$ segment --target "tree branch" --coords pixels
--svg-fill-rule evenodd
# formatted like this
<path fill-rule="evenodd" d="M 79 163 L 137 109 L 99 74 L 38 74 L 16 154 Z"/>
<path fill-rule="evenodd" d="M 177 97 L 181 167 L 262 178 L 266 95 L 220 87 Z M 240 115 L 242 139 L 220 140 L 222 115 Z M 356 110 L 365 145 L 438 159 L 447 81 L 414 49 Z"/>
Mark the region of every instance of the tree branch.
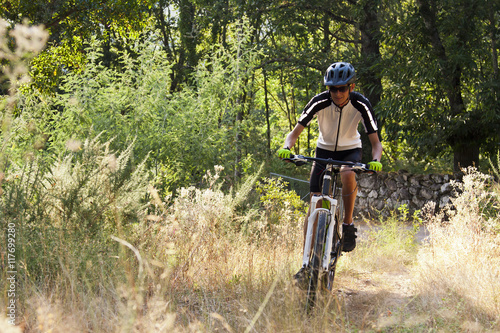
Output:
<path fill-rule="evenodd" d="M 278 57 L 276 58 L 272 58 L 267 60 L 263 62 L 259 65 L 254 68 L 259 69 L 260 69 L 270 64 L 277 63 L 289 63 L 299 65 L 308 68 L 316 70 L 322 73 L 324 70 L 324 65 L 321 65 L 313 63 L 306 61 L 302 61 L 296 58 L 288 57 Z"/>
<path fill-rule="evenodd" d="M 296 9 L 304 9 L 309 10 L 314 12 L 325 13 L 331 18 L 335 20 L 336 21 L 345 23 L 353 25 L 356 23 L 354 20 L 348 19 L 337 15 L 333 12 L 322 7 L 310 5 L 302 5 L 300 6 L 294 3 L 287 3 L 278 6 L 279 9 L 295 8 Z"/>
<path fill-rule="evenodd" d="M 359 40 L 353 40 L 341 37 L 339 37 L 336 33 L 329 30 L 328 29 L 328 34 L 338 40 L 343 42 L 350 43 L 358 44 L 362 42 Z M 313 24 L 311 24 L 311 28 L 312 27 L 320 29 L 323 29 L 323 27 L 319 25 Z"/>
<path fill-rule="evenodd" d="M 46 28 L 49 28 L 57 25 L 63 20 L 70 17 L 71 16 L 76 13 L 86 11 L 84 10 L 89 10 L 89 6 L 84 5 L 80 6 L 81 7 L 76 6 L 72 8 L 61 14 L 56 15 L 56 17 L 52 20 L 44 24 Z M 100 5 L 104 5 L 109 0 L 100 0 L 102 1 L 98 4 Z"/>

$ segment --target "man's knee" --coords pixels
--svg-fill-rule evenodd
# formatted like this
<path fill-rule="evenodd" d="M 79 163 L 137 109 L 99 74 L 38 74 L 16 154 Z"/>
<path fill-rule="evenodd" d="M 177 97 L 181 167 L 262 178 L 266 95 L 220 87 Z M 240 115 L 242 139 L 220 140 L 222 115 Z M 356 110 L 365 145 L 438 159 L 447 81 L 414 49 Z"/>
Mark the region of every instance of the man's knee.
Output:
<path fill-rule="evenodd" d="M 341 178 L 355 178 L 355 172 L 349 167 L 342 167 L 341 171 L 340 172 Z"/>

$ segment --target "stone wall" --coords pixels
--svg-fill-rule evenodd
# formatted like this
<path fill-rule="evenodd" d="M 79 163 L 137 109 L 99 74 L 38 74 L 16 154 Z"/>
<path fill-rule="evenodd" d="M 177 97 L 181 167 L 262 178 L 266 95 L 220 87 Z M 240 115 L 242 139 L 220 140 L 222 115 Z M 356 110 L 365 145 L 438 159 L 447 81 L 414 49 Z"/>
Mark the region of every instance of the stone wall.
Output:
<path fill-rule="evenodd" d="M 432 201 L 436 204 L 437 209 L 442 208 L 449 203 L 452 190 L 451 181 L 454 178 L 450 175 L 429 174 L 431 175 L 412 174 L 402 171 L 391 173 L 387 173 L 381 172 L 374 175 L 366 174 L 361 174 L 357 175 L 358 185 L 358 193 L 354 215 L 357 217 L 368 217 L 379 211 L 383 213 L 387 213 L 398 208 L 401 204 L 406 204 L 409 209 L 411 214 L 416 210 L 420 210 L 427 202 Z"/>

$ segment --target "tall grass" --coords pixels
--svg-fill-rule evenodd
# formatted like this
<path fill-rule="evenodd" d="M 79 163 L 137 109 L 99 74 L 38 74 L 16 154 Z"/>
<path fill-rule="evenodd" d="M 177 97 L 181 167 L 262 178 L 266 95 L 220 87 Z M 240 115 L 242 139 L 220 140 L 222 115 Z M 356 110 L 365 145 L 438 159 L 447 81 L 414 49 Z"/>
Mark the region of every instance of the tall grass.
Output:
<path fill-rule="evenodd" d="M 238 332 L 243 331 L 251 322 L 251 315 L 258 312 L 268 290 L 274 284 L 277 290 L 286 284 L 298 256 L 296 244 L 300 243 L 301 227 L 296 219 L 291 223 L 278 224 L 266 217 L 268 212 L 257 207 L 245 207 L 249 202 L 248 198 L 254 195 L 253 188 L 257 178 L 252 176 L 238 191 L 224 194 L 216 183 L 220 169 L 216 169 L 215 174 L 207 178 L 207 187 L 203 189 L 192 187 L 182 189 L 169 208 L 165 210 L 162 219 L 164 226 L 156 226 L 155 236 L 146 236 L 151 242 L 146 245 L 145 251 L 155 255 L 154 261 L 163 265 L 165 278 L 160 284 L 167 293 L 167 299 L 172 310 L 176 310 L 179 328 L 187 328 L 191 325 L 199 325 L 208 331 L 225 327 Z M 294 212 L 294 207 L 286 208 L 279 208 L 283 219 L 287 221 Z M 157 251 L 163 248 L 169 251 Z"/>
<path fill-rule="evenodd" d="M 462 182 L 456 184 L 458 194 L 446 215 L 426 215 L 426 225 L 430 234 L 429 241 L 420 247 L 415 244 L 415 229 L 404 229 L 407 212 L 403 205 L 401 213 L 382 220 L 359 241 L 356 251 L 342 256 L 333 294 L 322 293 L 313 314 L 307 315 L 303 310 L 304 293 L 294 286 L 291 277 L 300 264 L 304 207 L 299 197 L 286 189 L 283 182 L 261 178 L 257 171 L 238 187 L 228 190 L 221 176 L 221 166 L 207 173 L 203 183 L 178 190 L 176 197 L 163 198 L 151 185 L 145 163 L 134 161 L 132 144 L 118 152 L 110 148 L 110 141 L 102 143 L 98 137 L 81 141 L 69 140 L 62 155 L 45 161 L 20 148 L 24 158 L 20 164 L 8 163 L 6 153 L 15 101 L 12 94 L 2 103 L 1 197 L 0 206 L 2 227 L 14 222 L 18 236 L 16 243 L 18 307 L 18 328 L 3 323 L 7 297 L 0 298 L 0 331 L 57 332 L 278 332 L 385 331 L 398 332 L 439 330 L 450 331 L 498 330 L 500 313 L 499 187 L 488 177 L 470 170 Z M 2 269 L 0 290 L 6 295 L 6 272 Z"/>
<path fill-rule="evenodd" d="M 23 317 L 28 331 L 80 332 L 101 331 L 173 332 L 254 331 L 260 332 L 377 331 L 405 332 L 438 329 L 455 331 L 498 328 L 498 193 L 486 176 L 471 172 L 465 177 L 446 222 L 441 216 L 427 215 L 426 221 L 430 236 L 428 243 L 420 247 L 415 244 L 415 229 L 401 228 L 407 216 L 404 209 L 378 224 L 361 238 L 355 251 L 342 257 L 333 294 L 322 293 L 315 311 L 309 316 L 303 310 L 304 293 L 294 286 L 291 277 L 300 264 L 302 237 L 301 214 L 293 204 L 297 198 L 278 182 L 262 179 L 256 173 L 240 187 L 225 192 L 220 168 L 216 167 L 199 186 L 180 189 L 176 198 L 161 198 L 153 187 L 148 188 L 149 207 L 146 213 L 140 204 L 133 209 L 144 213 L 126 221 L 125 214 L 116 214 L 124 204 L 109 204 L 114 209 L 92 220 L 108 223 L 109 233 L 87 233 L 80 245 L 69 237 L 61 238 L 58 233 L 46 234 L 39 240 L 58 249 L 51 258 L 43 251 L 33 252 L 32 257 L 52 260 L 36 261 L 42 273 L 26 274 L 23 284 Z M 96 160 L 104 161 L 109 152 L 102 146 Z M 65 193 L 74 186 L 69 181 L 56 192 Z M 53 167 L 59 171 L 66 162 L 62 159 Z M 95 174 L 110 172 L 105 168 Z M 147 189 L 144 182 L 138 188 Z M 108 188 L 101 184 L 95 188 Z"/>
<path fill-rule="evenodd" d="M 304 293 L 294 286 L 291 277 L 300 265 L 302 241 L 302 223 L 305 207 L 300 207 L 300 198 L 277 181 L 262 179 L 256 173 L 237 189 L 225 193 L 219 166 L 208 173 L 202 186 L 182 188 L 176 198 L 161 198 L 153 187 L 148 190 L 150 201 L 149 213 L 135 218 L 135 223 L 123 221 L 124 214 L 113 214 L 121 205 L 111 204 L 109 219 L 93 216 L 94 223 L 107 223 L 106 232 L 62 238 L 56 233 L 44 235 L 39 241 L 42 249 L 54 246 L 53 260 L 37 261 L 41 274 L 27 274 L 23 283 L 23 317 L 28 331 L 92 331 L 109 332 L 113 331 L 210 332 L 221 330 L 237 332 L 253 331 L 262 332 L 291 331 L 309 332 L 328 331 L 352 331 L 373 321 L 371 310 L 359 313 L 344 293 L 337 290 L 332 294 L 323 293 L 313 314 L 309 316 L 304 312 Z M 396 232 L 389 241 L 381 235 L 393 233 L 394 227 L 384 227 L 371 233 L 372 241 L 361 241 L 356 253 L 342 258 L 337 281 L 339 288 L 346 286 L 360 274 L 377 268 L 365 264 L 387 256 L 394 242 L 400 242 L 398 256 L 413 250 L 406 246 L 411 235 Z M 105 148 L 96 151 L 97 161 L 105 161 L 109 153 Z M 68 180 L 56 193 L 66 193 L 75 186 Z M 57 170 L 64 169 L 66 159 L 62 159 L 53 167 Z M 32 254 L 33 260 L 46 257 L 43 250 Z M 108 173 L 105 168 L 93 174 Z M 141 205 L 135 205 L 135 211 L 142 211 Z M 83 170 L 74 162 L 74 170 Z M 93 187 L 106 189 L 101 183 Z M 381 252 L 374 251 L 377 243 Z"/>
<path fill-rule="evenodd" d="M 69 302 L 63 306 L 82 314 L 75 308 L 102 301 L 114 303 L 115 293 L 113 286 L 127 281 L 127 271 L 131 265 L 129 256 L 113 238 L 129 235 L 137 222 L 142 220 L 146 211 L 145 195 L 148 181 L 144 163 L 134 164 L 131 159 L 132 146 L 120 153 L 109 151 L 109 142 L 103 144 L 96 138 L 74 146 L 74 151 L 69 151 L 52 165 L 46 165 L 38 159 L 30 161 L 23 166 L 11 165 L 7 171 L 3 195 L 0 204 L 3 226 L 9 223 L 16 226 L 16 254 L 19 311 L 29 315 L 27 323 L 30 328 L 37 309 L 31 307 L 42 301 L 53 299 Z M 90 307 L 91 315 L 101 319 L 107 313 L 100 313 L 102 307 Z M 37 299 L 37 295 L 42 295 L 41 299 Z"/>
<path fill-rule="evenodd" d="M 358 249 L 355 262 L 357 270 L 382 271 L 397 272 L 403 270 L 405 271 L 409 269 L 415 260 L 417 252 L 417 247 L 416 236 L 420 228 L 422 221 L 420 217 L 420 211 L 415 211 L 412 218 L 408 217 L 409 211 L 408 206 L 403 204 L 397 210 L 392 212 L 388 217 L 379 216 L 375 223 L 368 223 L 368 229 L 363 236 L 363 246 Z"/>
<path fill-rule="evenodd" d="M 416 269 L 416 286 L 420 296 L 422 310 L 433 314 L 432 318 L 445 326 L 452 325 L 467 330 L 471 325 L 477 329 L 500 329 L 500 208 L 499 185 L 489 176 L 480 173 L 473 169 L 468 169 L 463 181 L 455 184 L 458 196 L 452 199 L 452 204 L 446 214 L 429 215 L 427 225 L 430 235 L 428 243 L 420 249 Z"/>
<path fill-rule="evenodd" d="M 15 223 L 18 233 L 16 258 L 19 264 L 18 294 L 20 322 L 30 331 L 151 331 L 190 330 L 195 326 L 208 331 L 220 324 L 246 328 L 249 321 L 228 317 L 236 305 L 245 316 L 258 310 L 261 299 L 254 303 L 245 301 L 262 293 L 264 297 L 270 284 L 290 275 L 292 262 L 297 256 L 295 244 L 299 243 L 298 221 L 294 216 L 296 208 L 281 204 L 276 210 L 287 223 L 280 224 L 266 218 L 266 212 L 258 205 L 250 205 L 249 197 L 256 196 L 254 188 L 258 174 L 251 177 L 239 188 L 226 193 L 221 190 L 222 182 L 218 181 L 220 168 L 216 168 L 213 175 L 208 173 L 203 188 L 190 187 L 181 189 L 178 196 L 167 205 L 153 187 L 149 188 L 150 203 L 145 197 L 148 181 L 144 163 L 136 165 L 131 162 L 132 147 L 121 153 L 110 151 L 108 143 L 101 144 L 97 138 L 81 143 L 72 142 L 67 153 L 49 166 L 36 159 L 24 166 L 8 168 L 0 207 L 4 222 Z"/>

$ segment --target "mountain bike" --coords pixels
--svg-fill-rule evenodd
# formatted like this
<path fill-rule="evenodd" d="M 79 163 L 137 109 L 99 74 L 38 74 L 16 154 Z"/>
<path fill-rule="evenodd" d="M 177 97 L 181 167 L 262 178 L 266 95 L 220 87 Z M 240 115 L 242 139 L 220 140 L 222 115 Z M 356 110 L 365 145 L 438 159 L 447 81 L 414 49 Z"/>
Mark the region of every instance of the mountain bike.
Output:
<path fill-rule="evenodd" d="M 310 311 L 315 305 L 318 287 L 323 286 L 328 292 L 332 290 L 336 267 L 339 259 L 342 254 L 343 238 L 342 228 L 344 211 L 340 178 L 340 174 L 344 166 L 357 173 L 365 172 L 376 173 L 365 164 L 328 159 L 308 157 L 301 155 L 292 155 L 287 159 L 283 159 L 299 166 L 311 162 L 317 162 L 326 165 L 322 181 L 321 194 L 311 197 L 310 215 L 308 219 L 302 264 L 308 278 L 306 310 Z"/>

